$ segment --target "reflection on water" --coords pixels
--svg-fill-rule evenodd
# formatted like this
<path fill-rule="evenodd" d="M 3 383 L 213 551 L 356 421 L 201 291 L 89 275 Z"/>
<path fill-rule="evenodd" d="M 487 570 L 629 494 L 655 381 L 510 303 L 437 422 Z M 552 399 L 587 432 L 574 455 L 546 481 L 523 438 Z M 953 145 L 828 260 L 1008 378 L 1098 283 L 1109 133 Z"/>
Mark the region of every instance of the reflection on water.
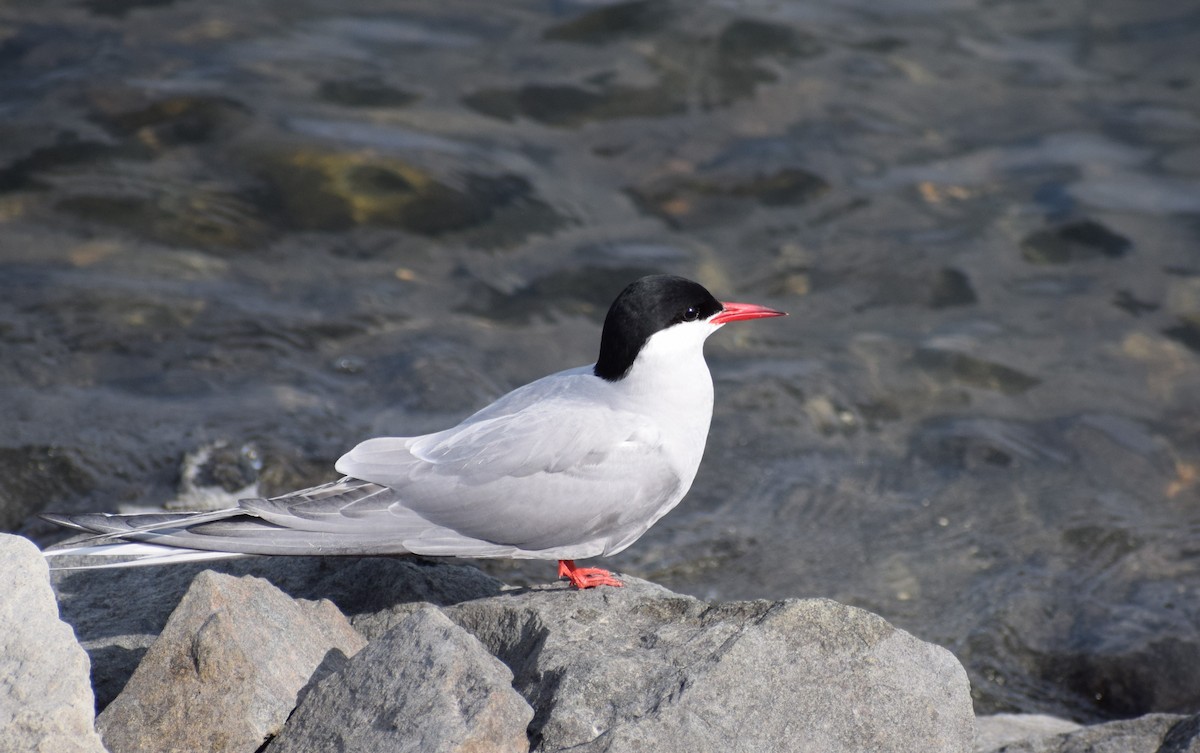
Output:
<path fill-rule="evenodd" d="M 695 276 L 722 297 L 760 301 L 794 313 L 778 326 L 725 330 L 708 345 L 719 397 L 707 458 L 689 498 L 614 565 L 711 599 L 824 595 L 869 608 L 955 651 L 969 668 L 980 710 L 1047 711 L 1084 719 L 1200 708 L 1195 657 L 1200 655 L 1200 413 L 1200 123 L 1195 62 L 1200 14 L 1170 3 L 866 3 L 844 0 L 799 3 L 519 2 L 236 4 L 95 0 L 79 5 L 5 7 L 0 50 L 0 400 L 7 420 L 0 452 L 0 523 L 39 537 L 50 532 L 26 517 L 40 509 L 110 509 L 254 487 L 268 494 L 328 479 L 333 458 L 367 434 L 433 431 L 526 380 L 593 359 L 605 306 L 628 279 L 660 270 Z M 550 577 L 547 565 L 488 563 L 514 581 Z"/>

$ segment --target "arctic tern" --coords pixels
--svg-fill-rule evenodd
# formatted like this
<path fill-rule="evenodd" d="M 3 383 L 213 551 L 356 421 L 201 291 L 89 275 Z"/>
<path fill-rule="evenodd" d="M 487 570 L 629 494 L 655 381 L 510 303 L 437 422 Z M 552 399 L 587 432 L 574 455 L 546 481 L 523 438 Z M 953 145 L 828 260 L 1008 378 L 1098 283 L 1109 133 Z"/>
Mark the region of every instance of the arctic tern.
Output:
<path fill-rule="evenodd" d="M 634 281 L 617 297 L 606 315 L 596 364 L 555 373 L 514 390 L 447 430 L 416 437 L 382 437 L 363 441 L 335 463 L 341 480 L 268 499 L 245 499 L 227 510 L 187 513 L 43 515 L 55 523 L 98 535 L 75 545 L 46 551 L 46 555 L 126 555 L 130 558 L 94 566 L 114 567 L 258 555 L 416 555 L 559 560 L 559 574 L 579 589 L 623 583 L 605 569 L 576 566 L 575 561 L 622 552 L 681 501 L 693 482 L 705 447 L 713 406 L 713 384 L 703 353 L 703 342 L 726 323 L 786 315 L 761 305 L 717 301 L 702 285 L 681 277 L 657 274 Z"/>

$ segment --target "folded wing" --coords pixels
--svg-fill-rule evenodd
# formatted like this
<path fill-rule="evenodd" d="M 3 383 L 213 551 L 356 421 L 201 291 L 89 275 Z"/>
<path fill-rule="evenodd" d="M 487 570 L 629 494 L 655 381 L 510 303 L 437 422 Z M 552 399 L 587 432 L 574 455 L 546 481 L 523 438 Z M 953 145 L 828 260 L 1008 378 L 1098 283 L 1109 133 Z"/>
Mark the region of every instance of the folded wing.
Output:
<path fill-rule="evenodd" d="M 541 556 L 584 557 L 615 551 L 629 537 L 639 535 L 658 507 L 675 496 L 683 482 L 662 448 L 659 429 L 643 416 L 611 408 L 604 400 L 577 387 L 566 394 L 544 389 L 537 400 L 525 400 L 521 390 L 449 430 L 416 438 L 377 438 L 362 443 L 337 462 L 339 472 L 396 490 L 399 506 L 440 527 L 471 539 L 516 547 L 520 552 L 545 552 Z M 432 551 L 422 542 L 412 541 L 427 554 L 450 554 L 446 550 Z"/>

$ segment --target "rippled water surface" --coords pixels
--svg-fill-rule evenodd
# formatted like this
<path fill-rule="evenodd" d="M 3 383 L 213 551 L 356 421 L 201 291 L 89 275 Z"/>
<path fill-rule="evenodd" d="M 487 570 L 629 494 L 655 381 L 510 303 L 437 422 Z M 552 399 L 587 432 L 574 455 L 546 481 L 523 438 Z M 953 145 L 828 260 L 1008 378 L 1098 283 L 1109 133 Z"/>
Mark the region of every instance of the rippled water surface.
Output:
<path fill-rule="evenodd" d="M 979 710 L 1051 711 L 1083 720 L 1200 707 L 1200 37 L 1200 12 L 1187 3 L 1094 1 L 531 2 L 221 2 L 91 0 L 6 3 L 0 23 L 0 524 L 38 538 L 52 535 L 33 512 L 203 503 L 211 491 L 274 493 L 330 478 L 333 458 L 372 433 L 414 434 L 442 427 L 532 377 L 593 360 L 604 310 L 626 281 L 652 271 L 691 275 L 722 297 L 782 307 L 793 317 L 726 328 L 708 344 L 718 401 L 706 461 L 686 502 L 612 564 L 709 599 L 824 595 L 865 607 L 955 651 L 970 671 Z M 514 582 L 551 577 L 549 564 L 488 565 Z"/>

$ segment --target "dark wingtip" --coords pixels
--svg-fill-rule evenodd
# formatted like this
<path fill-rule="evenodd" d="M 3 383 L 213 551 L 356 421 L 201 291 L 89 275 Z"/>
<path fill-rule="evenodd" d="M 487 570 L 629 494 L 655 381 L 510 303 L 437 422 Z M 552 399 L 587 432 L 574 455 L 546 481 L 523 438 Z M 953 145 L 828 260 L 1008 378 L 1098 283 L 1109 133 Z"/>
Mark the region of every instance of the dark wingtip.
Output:
<path fill-rule="evenodd" d="M 72 516 L 56 513 L 43 512 L 38 515 L 42 519 L 62 527 L 82 531 L 90 531 L 90 529 L 76 522 Z"/>

